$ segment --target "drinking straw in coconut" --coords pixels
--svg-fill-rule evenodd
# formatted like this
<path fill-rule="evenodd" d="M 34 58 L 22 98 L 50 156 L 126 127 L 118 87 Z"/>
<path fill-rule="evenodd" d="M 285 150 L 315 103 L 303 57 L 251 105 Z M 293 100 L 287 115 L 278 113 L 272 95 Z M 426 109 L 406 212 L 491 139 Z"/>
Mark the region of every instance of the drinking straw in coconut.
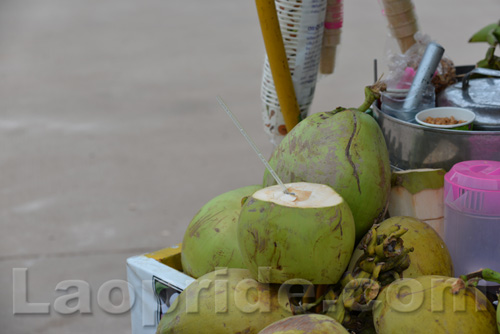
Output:
<path fill-rule="evenodd" d="M 324 30 L 322 42 L 320 69 L 320 74 L 329 74 L 333 73 L 335 65 L 336 51 L 337 47 L 340 43 L 341 30 L 343 23 L 343 0 L 327 0 L 327 4 L 325 16 Z"/>
<path fill-rule="evenodd" d="M 269 164 L 249 135 L 246 132 L 236 117 L 227 106 L 220 96 L 217 96 L 216 99 L 220 105 L 231 119 L 240 132 L 244 137 L 253 149 L 260 159 L 263 164 L 280 186 L 285 194 L 292 196 L 296 194 L 290 193 L 286 187 L 278 176 L 274 170 Z"/>
<path fill-rule="evenodd" d="M 278 99 L 285 124 L 287 132 L 290 132 L 294 126 L 298 124 L 300 117 L 300 111 L 293 84 L 284 44 L 279 23 L 274 0 L 256 0 L 256 5 L 265 46 L 266 51 Z"/>
<path fill-rule="evenodd" d="M 414 10 L 414 6 L 411 0 L 382 0 L 384 7 L 384 12 L 389 23 L 389 27 L 392 34 L 397 40 L 401 51 L 404 54 L 415 42 L 414 35 L 418 30 L 417 19 Z"/>

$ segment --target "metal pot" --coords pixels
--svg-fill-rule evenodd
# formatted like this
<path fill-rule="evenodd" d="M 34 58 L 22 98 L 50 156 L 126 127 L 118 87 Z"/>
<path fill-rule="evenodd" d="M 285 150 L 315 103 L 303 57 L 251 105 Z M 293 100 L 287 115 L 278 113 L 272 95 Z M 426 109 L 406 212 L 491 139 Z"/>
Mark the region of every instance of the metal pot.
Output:
<path fill-rule="evenodd" d="M 500 130 L 500 78 L 500 71 L 480 68 L 475 68 L 464 76 L 462 81 L 448 87 L 437 96 L 437 106 L 441 107 L 446 106 L 454 106 L 468 109 L 474 112 L 476 116 L 474 123 L 474 128 L 478 130 Z M 473 74 L 492 76 L 498 78 L 482 78 L 470 79 Z"/>
<path fill-rule="evenodd" d="M 377 106 L 373 104 L 372 108 L 374 117 L 377 121 L 384 135 L 388 149 L 391 164 L 394 168 L 403 170 L 421 168 L 443 168 L 448 171 L 456 163 L 468 160 L 489 160 L 500 161 L 500 131 L 466 131 L 431 128 L 403 121 L 383 113 Z"/>

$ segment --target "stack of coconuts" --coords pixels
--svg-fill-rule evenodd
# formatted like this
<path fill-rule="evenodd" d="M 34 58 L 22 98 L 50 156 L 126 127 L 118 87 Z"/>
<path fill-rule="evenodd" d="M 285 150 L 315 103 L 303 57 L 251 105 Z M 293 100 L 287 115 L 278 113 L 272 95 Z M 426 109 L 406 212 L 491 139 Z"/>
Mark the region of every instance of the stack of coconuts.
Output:
<path fill-rule="evenodd" d="M 385 141 L 376 121 L 365 111 L 378 96 L 377 86 L 366 88 L 367 101 L 358 109 L 338 108 L 334 111 L 313 114 L 298 124 L 277 147 L 269 162 L 285 184 L 286 192 L 266 174 L 263 185 L 252 185 L 230 191 L 214 198 L 204 205 L 189 224 L 183 239 L 181 257 L 184 272 L 196 279 L 179 296 L 160 322 L 156 333 L 491 333 L 498 333 L 495 307 L 474 285 L 474 280 L 454 277 L 452 261 L 443 240 L 430 225 L 414 217 L 402 216 L 387 217 L 386 213 L 391 191 L 391 170 Z M 497 273 L 489 275 L 498 280 Z"/>

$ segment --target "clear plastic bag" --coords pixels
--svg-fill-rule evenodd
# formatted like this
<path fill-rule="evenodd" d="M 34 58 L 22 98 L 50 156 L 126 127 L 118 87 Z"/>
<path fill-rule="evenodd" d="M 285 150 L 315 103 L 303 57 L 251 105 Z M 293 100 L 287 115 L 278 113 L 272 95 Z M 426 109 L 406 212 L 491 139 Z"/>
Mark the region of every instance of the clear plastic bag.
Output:
<path fill-rule="evenodd" d="M 387 59 L 388 73 L 384 77 L 384 81 L 387 85 L 388 90 L 408 89 L 411 85 L 414 76 L 427 46 L 432 41 L 431 37 L 418 31 L 414 36 L 416 43 L 409 48 L 404 54 L 394 52 L 390 49 L 387 53 Z M 436 94 L 448 86 L 456 82 L 456 74 L 453 62 L 445 54 L 441 61 L 431 82 L 435 86 Z"/>

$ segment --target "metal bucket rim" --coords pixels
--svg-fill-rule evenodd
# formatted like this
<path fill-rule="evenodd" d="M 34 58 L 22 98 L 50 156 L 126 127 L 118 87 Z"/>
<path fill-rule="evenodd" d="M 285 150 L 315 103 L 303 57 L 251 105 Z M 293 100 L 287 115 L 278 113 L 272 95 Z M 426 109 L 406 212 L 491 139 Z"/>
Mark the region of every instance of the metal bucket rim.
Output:
<path fill-rule="evenodd" d="M 427 131 L 441 133 L 452 133 L 458 135 L 469 135 L 473 134 L 484 135 L 500 135 L 500 131 L 490 131 L 486 130 L 482 131 L 467 130 L 467 131 L 462 130 L 442 129 L 430 127 L 426 127 L 421 125 L 407 122 L 387 114 L 383 112 L 374 104 L 371 108 L 379 114 L 381 114 L 385 117 L 389 118 L 392 121 L 400 124 L 418 129 L 421 129 Z"/>

